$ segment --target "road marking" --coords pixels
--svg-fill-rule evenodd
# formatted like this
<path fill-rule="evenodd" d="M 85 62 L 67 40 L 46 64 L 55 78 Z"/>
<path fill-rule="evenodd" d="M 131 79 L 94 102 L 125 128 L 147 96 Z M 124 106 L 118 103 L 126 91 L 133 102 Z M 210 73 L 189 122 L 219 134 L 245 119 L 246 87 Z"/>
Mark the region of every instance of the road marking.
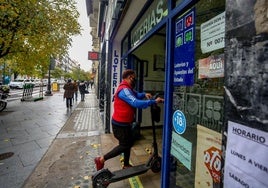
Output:
<path fill-rule="evenodd" d="M 136 176 L 128 178 L 131 188 L 143 188 L 143 186 L 138 176 Z M 124 159 L 123 154 L 121 154 L 120 159 L 120 161 L 123 168 L 124 163 Z M 130 164 L 133 165 L 131 161 L 130 160 Z"/>
<path fill-rule="evenodd" d="M 134 177 L 129 178 L 129 182 L 131 186 L 131 188 L 143 188 L 143 186 L 138 176 L 134 176 Z"/>
<path fill-rule="evenodd" d="M 68 133 L 62 133 L 58 134 L 57 138 L 69 138 L 73 137 L 71 138 L 78 137 L 86 137 L 95 136 L 99 136 L 100 134 L 100 132 L 98 131 L 92 131 L 88 132 L 84 132 Z"/>

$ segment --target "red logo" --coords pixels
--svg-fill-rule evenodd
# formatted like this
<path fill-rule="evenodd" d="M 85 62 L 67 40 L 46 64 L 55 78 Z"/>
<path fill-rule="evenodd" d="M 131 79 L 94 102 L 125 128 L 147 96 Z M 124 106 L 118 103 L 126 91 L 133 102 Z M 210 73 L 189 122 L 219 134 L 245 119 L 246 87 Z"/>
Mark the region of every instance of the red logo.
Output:
<path fill-rule="evenodd" d="M 190 15 L 186 17 L 186 27 L 188 27 L 192 25 L 193 23 L 193 19 L 192 15 Z"/>
<path fill-rule="evenodd" d="M 221 154 L 222 154 L 221 150 L 218 149 L 214 147 L 211 147 L 211 148 L 205 151 L 204 152 L 204 162 L 211 175 L 212 179 L 213 177 L 213 182 L 219 183 L 220 182 L 221 172 Z"/>

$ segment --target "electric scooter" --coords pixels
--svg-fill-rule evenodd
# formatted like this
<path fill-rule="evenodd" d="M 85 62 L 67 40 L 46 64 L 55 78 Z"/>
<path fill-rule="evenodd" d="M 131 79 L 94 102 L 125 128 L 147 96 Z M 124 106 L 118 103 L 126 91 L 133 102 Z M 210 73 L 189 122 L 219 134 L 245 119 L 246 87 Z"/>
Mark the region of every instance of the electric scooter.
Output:
<path fill-rule="evenodd" d="M 157 173 L 161 171 L 161 158 L 158 154 L 158 148 L 156 140 L 155 122 L 159 122 L 160 118 L 160 107 L 155 104 L 151 106 L 151 117 L 152 121 L 153 139 L 153 153 L 150 157 L 146 164 L 143 164 L 124 169 L 119 170 L 112 172 L 111 171 L 107 169 L 103 169 L 96 172 L 92 177 L 92 182 L 93 188 L 105 188 L 111 183 L 119 181 L 135 176 L 146 173 L 150 168 L 152 172 Z M 152 97 L 155 99 L 158 97 L 158 93 Z"/>

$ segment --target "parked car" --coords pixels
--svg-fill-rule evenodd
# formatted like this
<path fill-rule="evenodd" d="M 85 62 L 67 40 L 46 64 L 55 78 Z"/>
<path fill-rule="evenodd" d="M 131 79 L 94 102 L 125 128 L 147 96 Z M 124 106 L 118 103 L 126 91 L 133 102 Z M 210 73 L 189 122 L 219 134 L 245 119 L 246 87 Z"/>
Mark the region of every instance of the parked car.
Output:
<path fill-rule="evenodd" d="M 27 79 L 17 79 L 13 81 L 12 81 L 9 83 L 9 87 L 12 89 L 23 89 L 24 85 L 27 84 L 31 84 L 35 85 L 34 84 L 31 80 Z"/>
<path fill-rule="evenodd" d="M 42 85 L 42 81 L 39 79 L 34 79 L 32 82 L 34 83 L 35 87 L 38 87 Z"/>
<path fill-rule="evenodd" d="M 48 79 L 42 79 L 43 86 L 47 86 L 48 83 Z"/>
<path fill-rule="evenodd" d="M 32 84 L 34 88 L 35 84 L 34 81 L 29 79 L 25 79 L 24 82 L 26 84 Z"/>
<path fill-rule="evenodd" d="M 9 83 L 9 87 L 12 89 L 22 89 L 24 85 L 25 84 L 23 79 L 19 79 L 17 80 L 12 81 Z"/>

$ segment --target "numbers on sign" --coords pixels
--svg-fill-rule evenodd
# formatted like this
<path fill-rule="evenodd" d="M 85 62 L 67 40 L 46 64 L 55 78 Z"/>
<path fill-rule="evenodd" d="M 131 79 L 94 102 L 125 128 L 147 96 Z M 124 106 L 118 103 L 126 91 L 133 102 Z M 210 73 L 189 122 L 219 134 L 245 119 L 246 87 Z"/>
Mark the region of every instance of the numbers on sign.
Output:
<path fill-rule="evenodd" d="M 223 42 L 224 38 L 225 37 L 220 37 L 222 38 L 215 39 L 214 42 L 216 44 Z"/>
<path fill-rule="evenodd" d="M 181 128 L 183 126 L 183 122 L 182 117 L 178 115 L 176 119 L 177 121 L 177 126 L 178 124 Z"/>
<path fill-rule="evenodd" d="M 209 41 L 208 43 L 207 41 L 207 45 L 208 47 L 212 45 L 212 41 Z"/>

